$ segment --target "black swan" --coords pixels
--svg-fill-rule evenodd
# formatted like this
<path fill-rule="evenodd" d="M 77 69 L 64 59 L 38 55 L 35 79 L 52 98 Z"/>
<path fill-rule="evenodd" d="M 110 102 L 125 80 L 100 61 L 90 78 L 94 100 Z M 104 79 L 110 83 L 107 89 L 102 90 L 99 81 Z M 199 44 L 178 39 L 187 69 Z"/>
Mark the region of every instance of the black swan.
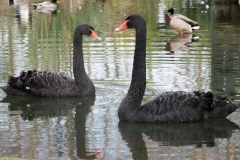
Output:
<path fill-rule="evenodd" d="M 114 31 L 118 31 L 132 28 L 136 30 L 136 41 L 131 83 L 128 92 L 120 104 L 118 111 L 118 116 L 121 121 L 138 122 L 185 122 L 200 121 L 204 119 L 219 118 L 224 118 L 231 113 L 236 110 L 238 106 L 232 102 L 230 98 L 225 96 L 215 97 L 211 91 L 206 93 L 198 91 L 192 93 L 188 92 L 180 91 L 170 92 L 166 92 L 155 97 L 151 99 L 141 106 L 141 104 L 145 90 L 146 84 L 146 24 L 145 19 L 140 15 L 134 14 L 127 17 L 124 23 L 118 28 Z"/>
<path fill-rule="evenodd" d="M 95 95 L 95 88 L 92 82 L 85 72 L 83 55 L 82 42 L 82 36 L 85 35 L 91 36 L 96 39 L 100 39 L 95 32 L 93 27 L 87 24 L 81 24 L 76 27 L 74 32 L 73 41 L 73 71 L 75 80 L 69 76 L 65 74 L 60 72 L 48 71 L 42 71 L 30 70 L 26 72 L 21 72 L 19 77 L 9 76 L 8 85 L 0 87 L 8 94 L 15 95 L 30 95 L 44 97 L 59 97 L 80 96 L 84 96 Z"/>
<path fill-rule="evenodd" d="M 191 33 L 192 31 L 201 28 L 198 25 L 198 23 L 192 20 L 187 17 L 180 14 L 174 14 L 174 9 L 172 8 L 170 8 L 167 13 L 165 13 L 164 17 L 167 24 L 177 31 L 180 35 L 183 35 L 185 33 Z"/>

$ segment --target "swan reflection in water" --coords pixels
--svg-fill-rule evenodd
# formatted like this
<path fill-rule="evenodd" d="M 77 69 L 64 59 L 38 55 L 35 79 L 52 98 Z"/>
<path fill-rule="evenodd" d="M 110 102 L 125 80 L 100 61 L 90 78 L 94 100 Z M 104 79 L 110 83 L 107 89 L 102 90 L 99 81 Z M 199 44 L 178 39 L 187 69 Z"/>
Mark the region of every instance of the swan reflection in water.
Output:
<path fill-rule="evenodd" d="M 93 106 L 95 101 L 95 96 L 91 96 L 93 97 L 82 97 L 83 99 L 81 106 L 76 107 L 75 112 L 76 110 L 75 119 L 75 124 L 76 136 L 76 140 L 77 156 L 81 159 L 92 159 L 99 158 L 102 152 L 101 150 L 97 148 L 93 151 L 91 148 L 91 151 L 89 150 L 85 147 L 86 143 L 86 120 L 87 116 L 91 110 L 91 106 Z"/>
<path fill-rule="evenodd" d="M 175 37 L 171 38 L 169 42 L 168 41 L 165 47 L 165 50 L 171 52 L 171 53 L 180 52 L 184 52 L 188 51 L 188 48 L 192 46 L 194 42 L 198 42 L 199 37 L 193 34 L 186 34 L 182 35 L 176 35 Z"/>
<path fill-rule="evenodd" d="M 139 123 L 133 123 L 120 121 L 118 125 L 119 130 L 121 134 L 122 138 L 127 144 L 131 151 L 133 159 L 137 160 L 142 159 L 148 159 L 147 146 L 146 142 L 143 139 L 143 134 L 147 136 L 152 141 L 158 142 L 158 146 L 179 146 L 194 145 L 198 148 L 201 148 L 204 144 L 207 147 L 215 147 L 215 138 L 227 138 L 227 139 L 231 138 L 232 134 L 235 130 L 239 130 L 239 126 L 227 119 L 213 119 L 208 121 L 185 123 L 160 123 L 156 124 L 152 123 L 147 124 Z"/>
<path fill-rule="evenodd" d="M 85 141 L 86 127 L 85 125 L 86 121 L 86 117 L 91 110 L 91 106 L 93 106 L 95 101 L 95 96 L 79 97 L 57 98 L 43 98 L 39 97 L 17 96 L 13 96 L 9 95 L 0 102 L 3 103 L 9 103 L 9 115 L 12 116 L 19 114 L 23 120 L 34 120 L 35 118 L 39 118 L 46 119 L 54 117 L 66 116 L 71 113 L 75 107 L 75 119 L 76 140 L 77 156 L 81 159 L 94 159 L 100 157 L 101 153 L 98 148 L 91 152 L 87 151 L 85 146 L 86 142 Z"/>
<path fill-rule="evenodd" d="M 29 96 L 31 97 L 25 96 L 12 96 L 10 95 L 6 97 L 0 102 L 6 103 L 10 103 L 9 104 L 8 108 L 10 112 L 10 116 L 16 114 L 14 113 L 19 113 L 23 120 L 32 120 L 35 118 L 41 118 L 45 119 L 54 117 L 65 116 L 70 113 L 72 112 L 70 111 L 81 104 L 83 100 L 80 98 L 73 97 L 65 98 L 45 98 L 37 97 Z"/>

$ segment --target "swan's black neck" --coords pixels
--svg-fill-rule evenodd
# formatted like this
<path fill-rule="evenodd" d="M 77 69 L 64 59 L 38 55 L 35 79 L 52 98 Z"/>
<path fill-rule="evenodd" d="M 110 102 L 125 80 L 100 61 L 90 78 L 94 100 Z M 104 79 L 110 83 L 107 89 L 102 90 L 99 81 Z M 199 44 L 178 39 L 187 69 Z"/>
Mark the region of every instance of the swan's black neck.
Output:
<path fill-rule="evenodd" d="M 79 88 L 82 93 L 82 95 L 86 95 L 90 94 L 87 92 L 92 92 L 92 90 L 95 90 L 92 82 L 87 75 L 85 71 L 84 62 L 83 54 L 82 43 L 82 36 L 84 35 L 79 36 L 79 33 L 74 33 L 73 44 L 73 70 L 75 81 Z"/>
<path fill-rule="evenodd" d="M 146 84 L 146 26 L 145 24 L 140 27 L 136 29 L 136 41 L 133 66 L 132 74 L 132 78 L 131 82 L 130 87 L 127 94 L 121 103 L 119 109 L 119 116 L 120 120 L 124 120 L 128 119 L 126 114 L 130 113 L 134 110 L 138 109 L 141 105 L 141 104 L 145 90 Z"/>
<path fill-rule="evenodd" d="M 129 89 L 128 94 L 133 95 L 137 93 L 138 93 L 139 101 L 141 102 L 142 99 L 145 91 L 146 83 L 146 28 L 138 28 L 140 29 L 136 29 L 136 43 L 135 48 L 133 65 L 132 76 L 131 84 Z"/>

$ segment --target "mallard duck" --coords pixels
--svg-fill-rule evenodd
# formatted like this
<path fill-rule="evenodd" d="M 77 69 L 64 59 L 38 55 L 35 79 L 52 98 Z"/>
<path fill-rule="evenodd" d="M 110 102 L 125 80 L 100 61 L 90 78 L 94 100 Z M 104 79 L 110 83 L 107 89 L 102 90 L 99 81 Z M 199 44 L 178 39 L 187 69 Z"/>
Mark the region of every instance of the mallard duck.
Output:
<path fill-rule="evenodd" d="M 56 3 L 57 3 L 57 0 L 50 0 L 48 3 L 47 1 L 35 3 L 32 5 L 34 6 L 36 10 L 40 10 L 46 8 L 53 10 L 57 9 L 57 7 L 58 7 Z"/>
<path fill-rule="evenodd" d="M 185 33 L 191 33 L 192 31 L 201 28 L 198 25 L 198 23 L 188 18 L 187 17 L 180 14 L 174 14 L 174 9 L 172 8 L 171 7 L 165 15 L 165 19 L 166 23 L 172 27 L 174 29 L 181 35 L 183 35 Z"/>

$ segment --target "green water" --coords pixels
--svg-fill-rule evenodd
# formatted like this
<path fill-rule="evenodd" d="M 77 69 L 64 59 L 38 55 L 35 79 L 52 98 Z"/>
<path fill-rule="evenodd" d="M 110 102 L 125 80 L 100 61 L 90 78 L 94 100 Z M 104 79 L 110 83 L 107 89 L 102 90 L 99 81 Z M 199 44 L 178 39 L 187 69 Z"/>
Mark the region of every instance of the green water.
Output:
<path fill-rule="evenodd" d="M 133 29 L 122 32 L 113 31 L 122 24 L 127 15 L 135 13 L 141 14 L 146 20 L 147 24 L 147 86 L 144 101 L 157 94 L 166 91 L 182 90 L 187 91 L 199 90 L 206 91 L 211 90 L 216 94 L 225 94 L 230 96 L 240 104 L 240 7 L 237 3 L 223 3 L 215 1 L 210 2 L 189 0 L 185 1 L 170 0 L 141 0 L 137 1 L 131 0 L 123 1 L 109 0 L 104 2 L 96 0 L 80 1 L 60 0 L 58 11 L 44 13 L 34 12 L 32 4 L 36 0 L 23 0 L 10 5 L 7 0 L 0 3 L 0 86 L 5 85 L 9 75 L 18 75 L 21 71 L 30 69 L 43 70 L 51 70 L 64 72 L 73 77 L 72 68 L 72 38 L 75 27 L 81 23 L 89 23 L 94 27 L 97 34 L 103 39 L 99 41 L 84 36 L 84 58 L 86 71 L 96 87 L 96 97 L 55 99 L 47 98 L 9 97 L 0 103 L 0 158 L 12 157 L 26 159 L 94 159 L 97 154 L 99 159 L 195 159 L 239 159 L 240 155 L 239 143 L 240 135 L 240 115 L 238 110 L 223 120 L 206 121 L 197 123 L 171 124 L 136 124 L 119 122 L 117 115 L 118 106 L 128 89 L 130 83 L 135 42 L 135 34 Z M 165 24 L 164 13 L 171 7 L 176 8 L 176 13 L 181 13 L 198 22 L 201 28 L 192 34 L 200 38 L 194 42 L 190 41 L 193 35 L 177 36 L 177 32 Z"/>

